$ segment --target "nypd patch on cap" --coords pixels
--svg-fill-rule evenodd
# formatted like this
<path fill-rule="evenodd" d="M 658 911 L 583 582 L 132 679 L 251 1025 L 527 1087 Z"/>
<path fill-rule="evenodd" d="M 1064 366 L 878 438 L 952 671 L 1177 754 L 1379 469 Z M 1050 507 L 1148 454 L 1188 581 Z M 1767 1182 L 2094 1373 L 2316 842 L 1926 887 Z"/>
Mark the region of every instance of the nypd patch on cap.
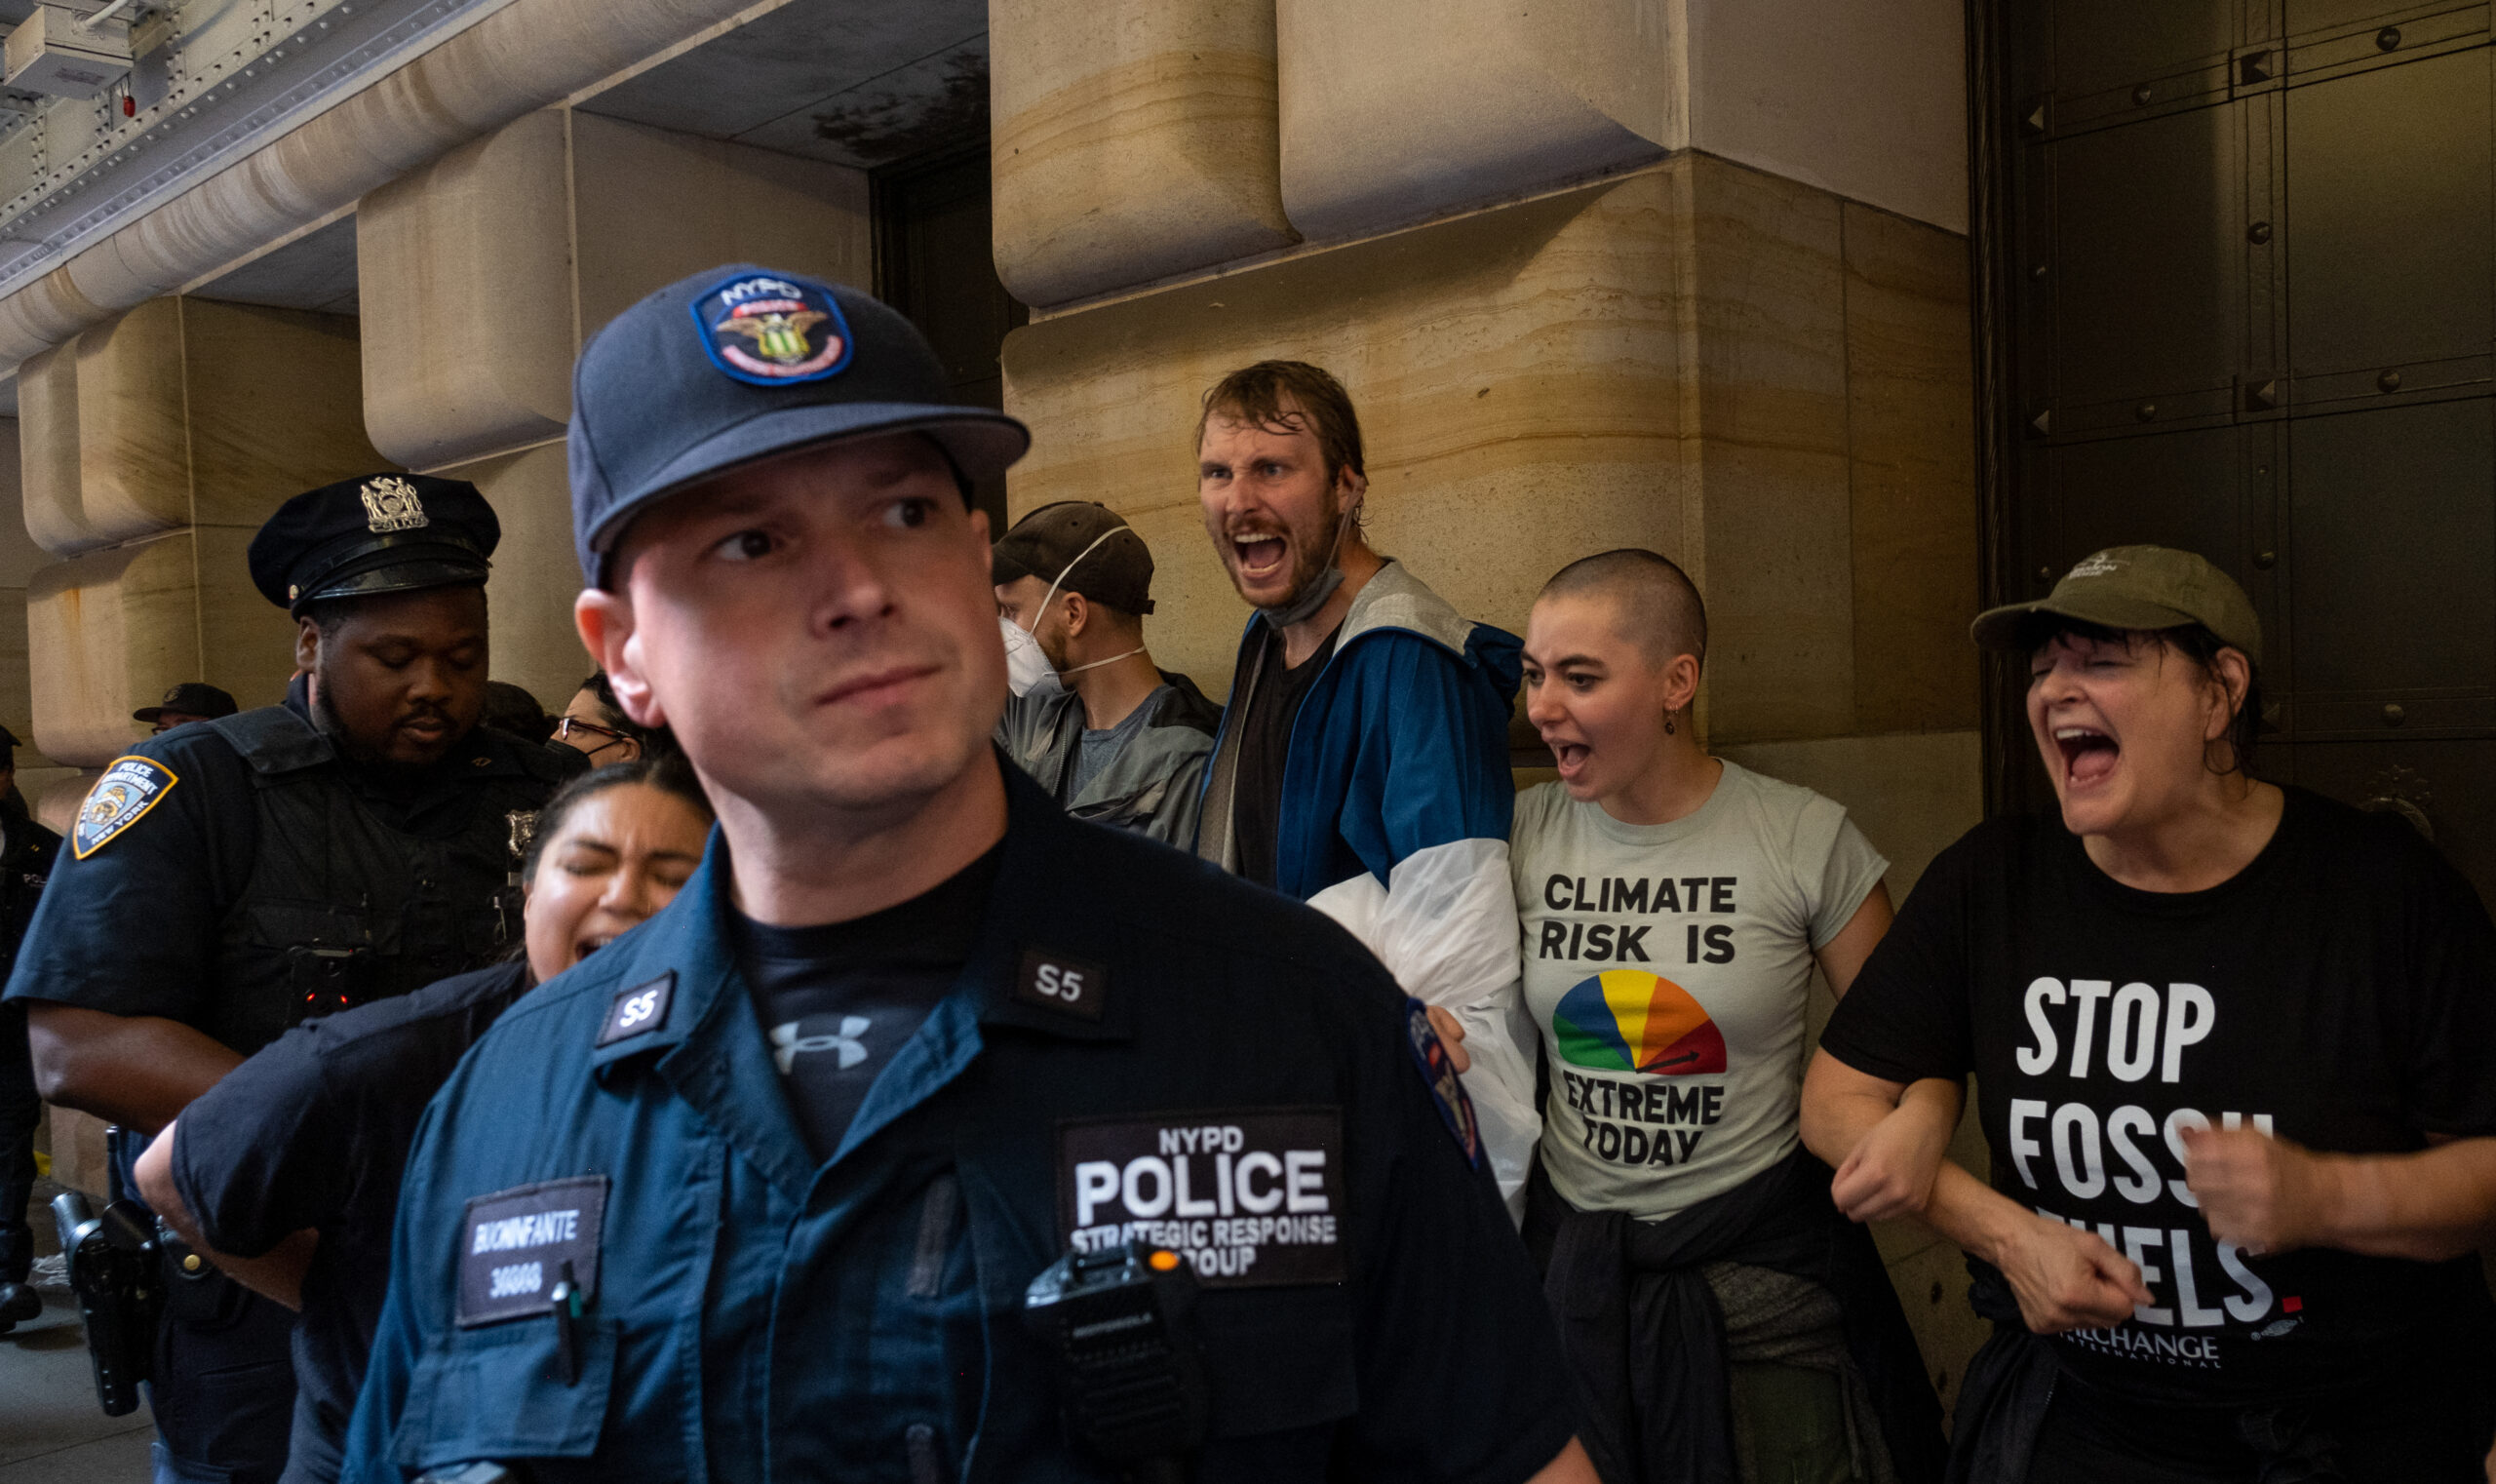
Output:
<path fill-rule="evenodd" d="M 1020 422 L 994 409 L 960 404 L 934 349 L 906 317 L 862 291 L 761 265 L 730 264 L 685 278 L 640 300 L 590 337 L 575 366 L 568 454 L 576 549 L 586 582 L 604 585 L 611 550 L 633 519 L 648 505 L 738 467 L 838 440 L 900 433 L 924 437 L 940 450 L 963 485 L 997 475 L 1027 450 L 1031 437 Z"/>
<path fill-rule="evenodd" d="M 688 306 L 711 363 L 731 377 L 757 386 L 776 386 L 822 379 L 840 373 L 850 363 L 852 343 L 849 328 L 833 293 L 824 287 L 794 278 L 743 272 L 718 284 Z"/>

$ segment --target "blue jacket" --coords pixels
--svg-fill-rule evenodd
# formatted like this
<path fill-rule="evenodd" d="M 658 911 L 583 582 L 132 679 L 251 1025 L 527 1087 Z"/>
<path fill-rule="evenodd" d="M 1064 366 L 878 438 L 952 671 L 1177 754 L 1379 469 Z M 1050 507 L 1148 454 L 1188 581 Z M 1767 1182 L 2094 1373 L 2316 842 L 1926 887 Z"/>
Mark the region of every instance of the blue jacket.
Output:
<path fill-rule="evenodd" d="M 1293 720 L 1275 836 L 1277 888 L 1332 916 L 1372 950 L 1409 995 L 1452 1011 L 1464 1026 L 1473 1068 L 1466 1074 L 1499 1183 L 1516 1212 L 1540 1124 L 1534 1103 L 1536 1039 L 1522 1009 L 1518 927 L 1506 852 L 1515 797 L 1506 728 L 1520 679 L 1521 641 L 1509 633 L 1468 620 L 1392 560 L 1356 592 L 1330 656 Z M 1229 760 L 1267 634 L 1262 616 L 1252 616 L 1242 638 L 1231 696 L 1217 742 L 1197 841 L 1200 856 L 1231 865 Z"/>
<path fill-rule="evenodd" d="M 1121 1230 L 1183 1246 L 1210 1276 L 1198 1311 L 1214 1403 L 1203 1483 L 1326 1479 L 1335 1465 L 1365 1479 L 1525 1479 L 1558 1454 L 1571 1429 L 1568 1386 L 1531 1267 L 1455 1128 L 1465 1127 L 1453 1079 L 1425 1080 L 1416 1012 L 1357 946 L 1314 914 L 1120 833 L 1072 820 L 1009 766 L 1010 825 L 983 927 L 956 987 L 883 1070 L 839 1149 L 819 1166 L 802 1144 L 727 938 L 729 874 L 722 839 L 670 909 L 518 1003 L 470 1054 L 428 1111 L 402 1194 L 389 1295 L 348 1443 L 347 1481 L 401 1480 L 446 1462 L 526 1460 L 532 1480 L 1107 1480 L 1114 1475 L 1070 1448 L 1057 1423 L 1054 1359 L 1020 1318 L 1026 1285 L 1071 1245 Z M 1280 1161 L 1251 1182 L 1254 1152 L 1282 1125 L 1323 1154 L 1292 1150 L 1297 1235 L 1242 1235 L 1212 1207 L 1273 1210 Z M 589 1298 L 576 1381 L 565 1383 L 533 1259 L 567 1258 Z M 1245 1126 L 1247 1152 L 1187 1155 L 1187 1140 Z M 1079 1004 L 1050 997 L 1071 968 L 1086 976 Z"/>

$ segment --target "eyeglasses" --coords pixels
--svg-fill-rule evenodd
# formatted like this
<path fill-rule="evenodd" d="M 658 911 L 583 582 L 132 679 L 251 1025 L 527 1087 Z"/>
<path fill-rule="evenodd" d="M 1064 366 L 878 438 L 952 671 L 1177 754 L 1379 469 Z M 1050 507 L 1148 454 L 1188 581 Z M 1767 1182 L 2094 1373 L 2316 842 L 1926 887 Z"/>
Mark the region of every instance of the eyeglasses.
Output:
<path fill-rule="evenodd" d="M 576 737 L 604 738 L 593 745 L 574 744 L 576 749 L 591 757 L 616 746 L 638 746 L 638 740 L 629 733 L 567 717 L 560 718 L 554 734 L 559 741 L 573 742 Z"/>

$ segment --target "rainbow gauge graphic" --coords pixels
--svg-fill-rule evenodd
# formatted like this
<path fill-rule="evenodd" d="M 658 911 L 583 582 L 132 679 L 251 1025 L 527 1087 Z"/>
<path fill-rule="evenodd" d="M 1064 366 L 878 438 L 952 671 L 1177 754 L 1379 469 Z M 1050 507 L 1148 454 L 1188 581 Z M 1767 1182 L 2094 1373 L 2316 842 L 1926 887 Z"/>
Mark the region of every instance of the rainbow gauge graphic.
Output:
<path fill-rule="evenodd" d="M 1572 1065 L 1596 1070 L 1668 1075 L 1723 1073 L 1728 1063 L 1723 1034 L 1690 994 L 1676 983 L 1649 971 L 1615 969 L 1585 979 L 1564 994 L 1551 1017 L 1561 1057 Z"/>

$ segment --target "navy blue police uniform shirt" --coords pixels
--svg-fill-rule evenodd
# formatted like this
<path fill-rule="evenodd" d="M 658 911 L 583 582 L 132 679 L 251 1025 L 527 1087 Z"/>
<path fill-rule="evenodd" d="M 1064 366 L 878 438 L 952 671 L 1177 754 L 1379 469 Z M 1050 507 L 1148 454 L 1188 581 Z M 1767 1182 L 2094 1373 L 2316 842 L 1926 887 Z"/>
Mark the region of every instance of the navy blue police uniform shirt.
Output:
<path fill-rule="evenodd" d="M 138 743 L 98 780 L 98 789 L 126 777 L 131 797 L 101 827 L 74 829 L 40 900 L 7 985 L 5 998 L 63 1003 L 124 1016 L 161 1016 L 214 1034 L 220 930 L 251 879 L 259 832 L 251 766 L 225 738 L 208 723 L 187 723 Z M 478 727 L 436 765 L 409 776 L 346 769 L 351 787 L 384 823 L 416 834 L 442 833 L 466 818 L 477 780 L 528 776 L 519 742 Z M 284 705 L 310 721 L 302 677 L 296 677 Z M 246 1056 L 260 1048 L 256 1043 L 230 1047 Z M 93 791 L 81 813 L 98 807 Z"/>
<path fill-rule="evenodd" d="M 773 1046 L 736 964 L 722 839 L 670 909 L 507 1011 L 429 1107 L 404 1184 L 388 1298 L 350 1434 L 346 1479 L 369 1484 L 468 1460 L 524 1461 L 534 1480 L 1110 1480 L 1117 1476 L 1064 1439 L 1054 1355 L 1021 1321 L 1027 1284 L 1069 1248 L 1138 1237 L 1181 1248 L 1204 1276 L 1198 1320 L 1213 1399 L 1202 1484 L 1322 1479 L 1523 1481 L 1557 1457 L 1573 1432 L 1574 1403 L 1549 1316 L 1425 1019 L 1356 941 L 1316 914 L 1157 845 L 1076 821 L 1008 766 L 1009 822 L 986 911 L 956 983 L 878 1073 L 834 1157 L 817 1159 L 783 1095 Z M 568 1381 L 549 1298 L 566 1273 L 583 1299 Z"/>
<path fill-rule="evenodd" d="M 732 957 L 752 994 L 794 1114 L 810 1152 L 818 1161 L 836 1153 L 870 1089 L 896 1052 L 953 989 L 974 944 L 1002 853 L 1001 845 L 918 898 L 852 921 L 796 928 L 773 927 L 733 912 L 728 917 Z"/>
<path fill-rule="evenodd" d="M 467 1049 L 531 985 L 527 964 L 517 959 L 297 1026 L 246 1061 L 181 1112 L 171 1177 L 211 1249 L 247 1258 L 262 1256 L 298 1230 L 321 1233 L 302 1283 L 302 1316 L 292 1339 L 298 1392 L 297 1424 L 292 1445 L 298 1470 L 332 1479 L 383 1300 L 402 1172 L 425 1107 Z"/>

